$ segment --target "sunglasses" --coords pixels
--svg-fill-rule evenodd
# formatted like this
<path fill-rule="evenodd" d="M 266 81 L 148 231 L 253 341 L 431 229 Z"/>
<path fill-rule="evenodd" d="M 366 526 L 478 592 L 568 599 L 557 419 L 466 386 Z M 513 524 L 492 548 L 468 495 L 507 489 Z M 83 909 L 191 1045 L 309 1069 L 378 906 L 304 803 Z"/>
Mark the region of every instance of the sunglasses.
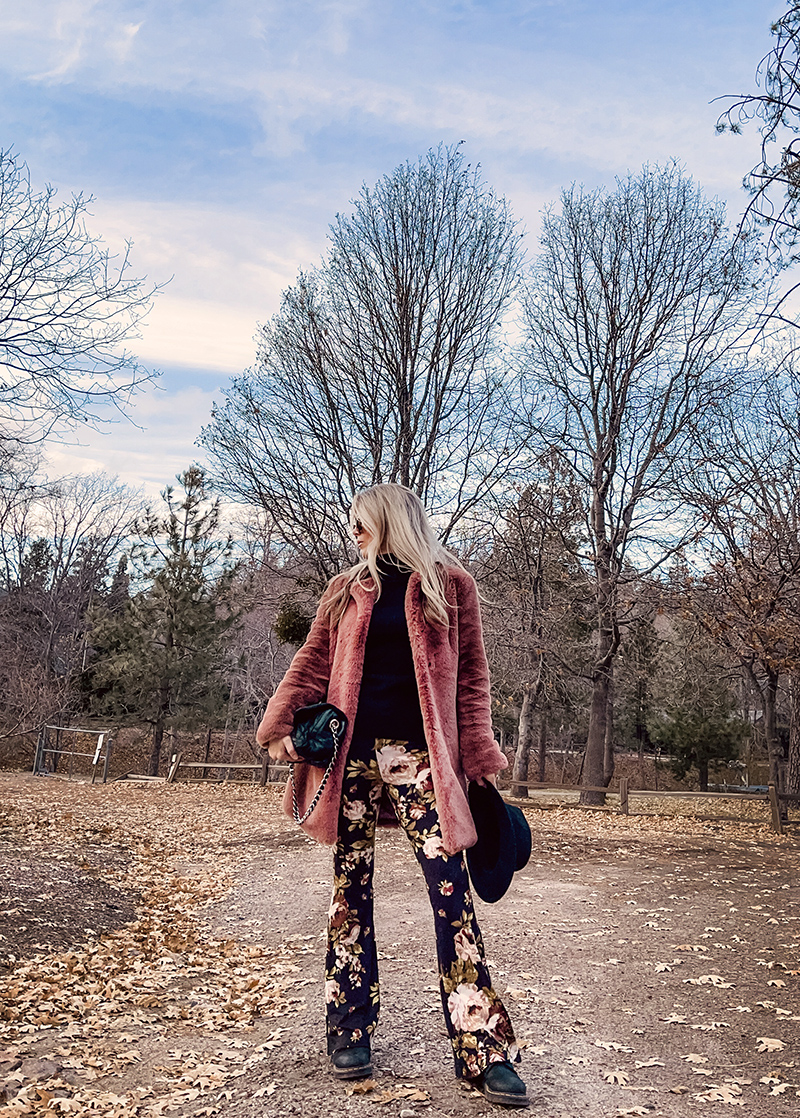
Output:
<path fill-rule="evenodd" d="M 366 531 L 362 523 L 359 519 L 355 519 L 352 524 L 352 531 L 355 536 L 361 535 Z"/>

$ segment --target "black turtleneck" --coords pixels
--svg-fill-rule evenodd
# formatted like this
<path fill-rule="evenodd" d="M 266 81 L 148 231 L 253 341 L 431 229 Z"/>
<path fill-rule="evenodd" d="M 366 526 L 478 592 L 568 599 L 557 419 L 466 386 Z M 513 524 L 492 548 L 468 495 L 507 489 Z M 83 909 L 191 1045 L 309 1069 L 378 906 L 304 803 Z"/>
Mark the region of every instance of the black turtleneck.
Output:
<path fill-rule="evenodd" d="M 360 735 L 408 740 L 421 739 L 424 735 L 421 711 L 405 612 L 405 598 L 411 571 L 389 556 L 382 556 L 377 560 L 381 577 L 381 595 L 374 603 L 368 632 L 356 723 L 353 731 Z"/>

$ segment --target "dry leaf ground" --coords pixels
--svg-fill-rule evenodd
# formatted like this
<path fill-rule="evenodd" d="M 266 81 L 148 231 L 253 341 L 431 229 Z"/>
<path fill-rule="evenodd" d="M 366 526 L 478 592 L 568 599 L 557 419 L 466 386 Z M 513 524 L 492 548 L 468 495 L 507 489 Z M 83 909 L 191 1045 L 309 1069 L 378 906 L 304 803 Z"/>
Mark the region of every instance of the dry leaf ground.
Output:
<path fill-rule="evenodd" d="M 67 1114 L 122 1118 L 194 1115 L 240 1118 L 330 1115 L 471 1118 L 491 1111 L 481 1096 L 455 1084 L 436 989 L 430 915 L 418 871 L 401 834 L 383 831 L 379 837 L 376 922 L 382 957 L 383 1011 L 372 1082 L 349 1087 L 330 1079 L 324 1054 L 320 995 L 324 921 L 329 895 L 330 854 L 298 834 L 279 811 L 277 788 L 116 783 L 105 786 L 0 773 L 0 1114 L 58 1118 Z M 723 1114 L 732 1106 L 754 1118 L 783 1118 L 800 1110 L 800 917 L 797 837 L 777 838 L 762 824 L 623 818 L 603 814 L 529 808 L 534 855 L 501 904 L 479 908 L 495 980 L 511 1010 L 523 1048 L 523 1070 L 538 1114 L 550 1118 Z"/>

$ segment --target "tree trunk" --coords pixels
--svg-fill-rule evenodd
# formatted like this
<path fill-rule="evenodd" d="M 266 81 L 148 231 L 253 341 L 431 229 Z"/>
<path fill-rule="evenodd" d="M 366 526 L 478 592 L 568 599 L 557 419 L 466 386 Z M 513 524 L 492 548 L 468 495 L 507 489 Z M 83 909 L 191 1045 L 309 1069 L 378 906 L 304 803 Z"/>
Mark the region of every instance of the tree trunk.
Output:
<path fill-rule="evenodd" d="M 538 741 L 538 781 L 544 784 L 546 777 L 547 734 L 547 719 L 544 711 L 539 711 Z"/>
<path fill-rule="evenodd" d="M 520 711 L 518 741 L 515 753 L 512 774 L 512 795 L 519 797 L 527 797 L 527 789 L 520 784 L 515 784 L 514 781 L 521 782 L 527 781 L 531 747 L 533 738 L 533 728 L 535 693 L 534 685 L 529 685 L 524 688 L 522 706 Z"/>
<path fill-rule="evenodd" d="M 207 732 L 204 754 L 204 765 L 208 764 L 210 756 L 212 737 L 212 727 L 209 726 Z M 202 774 L 202 779 L 206 779 L 207 775 L 207 769 L 203 767 Z"/>
<path fill-rule="evenodd" d="M 599 634 L 599 642 L 598 655 L 592 678 L 592 692 L 589 724 L 581 784 L 596 787 L 605 786 L 605 753 L 611 679 L 607 664 L 607 659 L 612 646 L 613 636 L 611 629 L 603 627 Z M 581 802 L 587 804 L 603 804 L 606 796 L 601 792 L 582 792 Z"/>
<path fill-rule="evenodd" d="M 154 724 L 153 729 L 152 746 L 148 769 L 148 775 L 153 776 L 159 776 L 160 757 L 165 729 L 165 724 L 164 720 L 159 720 Z"/>
<path fill-rule="evenodd" d="M 709 764 L 707 759 L 698 762 L 697 769 L 698 767 L 699 790 L 702 792 L 708 792 L 709 768 Z"/>
<path fill-rule="evenodd" d="M 606 755 L 606 722 L 608 718 L 608 696 L 609 682 L 608 673 L 604 667 L 593 673 L 592 686 L 592 700 L 589 715 L 589 732 L 587 736 L 587 748 L 583 762 L 583 772 L 581 784 L 597 788 L 604 784 L 606 777 L 603 762 Z M 602 804 L 607 801 L 603 792 L 582 792 L 581 797 L 581 804 Z"/>
<path fill-rule="evenodd" d="M 611 732 L 613 733 L 613 710 L 610 706 L 613 662 L 618 644 L 612 576 L 612 551 L 610 543 L 606 540 L 602 497 L 598 494 L 595 498 L 593 517 L 596 538 L 599 542 L 595 563 L 596 573 L 597 644 L 592 676 L 592 693 L 588 731 L 581 782 L 583 786 L 606 787 L 605 762 L 607 731 L 610 710 L 612 714 Z M 606 801 L 604 792 L 582 792 L 580 799 L 583 804 L 601 805 Z"/>
<path fill-rule="evenodd" d="M 776 789 L 780 792 L 784 792 L 784 771 L 782 763 L 782 753 L 776 727 L 776 704 L 778 685 L 778 672 L 768 671 L 766 678 L 766 682 L 762 692 L 765 737 L 769 760 L 769 781 L 775 785 Z"/>
<path fill-rule="evenodd" d="M 800 676 L 794 674 L 790 679 L 789 687 L 790 699 L 789 753 L 787 775 L 787 792 L 794 794 L 800 794 Z"/>
<path fill-rule="evenodd" d="M 614 744 L 614 680 L 612 663 L 609 668 L 609 682 L 607 702 L 604 748 L 603 777 L 603 784 L 608 787 L 614 775 L 615 767 Z"/>
<path fill-rule="evenodd" d="M 646 788 L 644 760 L 644 751 L 646 727 L 645 716 L 645 685 L 643 681 L 639 681 L 637 688 L 636 724 L 635 730 L 637 745 L 639 777 L 641 789 Z"/>

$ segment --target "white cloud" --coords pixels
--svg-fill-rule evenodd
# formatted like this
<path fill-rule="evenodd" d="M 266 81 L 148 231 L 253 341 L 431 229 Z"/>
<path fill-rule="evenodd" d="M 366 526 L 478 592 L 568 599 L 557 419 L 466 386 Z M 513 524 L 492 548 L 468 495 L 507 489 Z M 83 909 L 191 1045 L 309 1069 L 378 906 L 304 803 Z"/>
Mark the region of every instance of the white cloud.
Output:
<path fill-rule="evenodd" d="M 157 301 L 139 340 L 131 347 L 142 361 L 154 367 L 164 364 L 180 364 L 215 370 L 228 374 L 239 373 L 254 362 L 255 344 L 252 339 L 259 315 L 256 310 L 238 309 L 211 301 L 179 299 L 166 292 Z"/>
<path fill-rule="evenodd" d="M 119 62 L 124 63 L 128 58 L 133 47 L 134 40 L 142 25 L 142 22 L 137 24 L 131 23 L 124 24 L 120 29 L 118 37 L 110 43 L 111 49 Z"/>
<path fill-rule="evenodd" d="M 133 239 L 132 270 L 160 283 L 172 277 L 134 349 L 149 366 L 166 366 L 165 393 L 149 393 L 134 412 L 147 431 L 119 424 L 108 434 L 87 433 L 85 448 L 54 447 L 52 459 L 71 471 L 103 466 L 156 491 L 196 456 L 193 441 L 209 414 L 211 394 L 202 386 L 174 388 L 170 365 L 195 368 L 203 386 L 218 372 L 220 381 L 253 363 L 255 327 L 278 309 L 280 292 L 324 252 L 327 224 L 359 186 L 436 143 L 466 138 L 468 159 L 481 159 L 486 180 L 506 197 L 534 235 L 540 208 L 573 179 L 591 186 L 672 156 L 682 160 L 707 191 L 725 196 L 736 213 L 743 203 L 740 178 L 754 160 L 758 135 L 715 137 L 711 95 L 748 85 L 767 36 L 774 0 L 711 0 L 707 3 L 570 5 L 557 0 L 410 0 L 403 6 L 366 0 L 225 0 L 197 5 L 148 0 L 30 0 L 1 10 L 2 68 L 25 95 L 8 112 L 14 145 L 25 156 L 28 137 L 40 155 L 37 176 L 79 190 L 103 183 L 91 227 L 113 247 Z M 106 151 L 79 115 L 82 104 L 103 137 L 122 121 L 119 148 L 101 168 Z M 135 162 L 139 189 L 124 177 Z M 70 114 L 63 129 L 58 112 Z"/>
<path fill-rule="evenodd" d="M 196 12 L 151 0 L 94 3 L 90 0 L 38 0 L 26 22 L 15 19 L 7 24 L 7 65 L 21 75 L 60 78 L 104 93 L 191 96 L 200 102 L 245 103 L 261 121 L 264 138 L 255 153 L 287 158 L 312 146 L 317 131 L 336 125 L 344 128 L 362 113 L 378 131 L 467 137 L 476 147 L 505 151 L 509 157 L 546 155 L 550 161 L 621 173 L 645 161 L 679 155 L 705 183 L 739 183 L 745 162 L 742 142 L 735 151 L 714 140 L 715 109 L 704 105 L 709 96 L 726 88 L 724 64 L 701 40 L 666 43 L 661 57 L 646 16 L 627 22 L 618 5 L 611 5 L 608 21 L 595 21 L 598 34 L 608 34 L 601 55 L 590 52 L 591 13 L 574 44 L 562 29 L 564 17 L 549 14 L 552 35 L 545 41 L 526 29 L 526 17 L 548 6 L 522 2 L 497 5 L 496 25 L 505 31 L 489 43 L 474 37 L 487 13 L 484 5 L 410 4 L 405 23 L 390 6 L 376 6 L 365 0 L 221 0 Z M 691 5 L 676 6 L 675 23 L 692 34 Z M 654 10 L 651 23 L 658 27 L 660 13 Z"/>
<path fill-rule="evenodd" d="M 320 243 L 314 244 L 287 221 L 265 220 L 237 210 L 121 199 L 111 203 L 93 204 L 92 226 L 109 246 L 121 247 L 126 239 L 133 241 L 132 264 L 134 273 L 147 275 L 152 282 L 166 283 L 143 329 L 142 338 L 130 346 L 143 360 L 153 365 L 173 364 L 238 373 L 253 362 L 256 350 L 253 338 L 258 322 L 264 321 L 278 309 L 281 291 L 294 281 L 297 271 L 318 259 L 323 247 L 324 225 L 320 229 Z"/>
<path fill-rule="evenodd" d="M 189 386 L 168 394 L 153 386 L 140 396 L 130 415 L 135 423 L 120 421 L 99 430 L 84 430 L 79 431 L 80 443 L 49 442 L 46 449 L 47 471 L 52 477 L 102 470 L 135 487 L 143 486 L 146 495 L 152 498 L 193 462 L 202 460 L 204 454 L 193 444 L 203 425 L 208 424 L 214 392 L 197 386 Z"/>

